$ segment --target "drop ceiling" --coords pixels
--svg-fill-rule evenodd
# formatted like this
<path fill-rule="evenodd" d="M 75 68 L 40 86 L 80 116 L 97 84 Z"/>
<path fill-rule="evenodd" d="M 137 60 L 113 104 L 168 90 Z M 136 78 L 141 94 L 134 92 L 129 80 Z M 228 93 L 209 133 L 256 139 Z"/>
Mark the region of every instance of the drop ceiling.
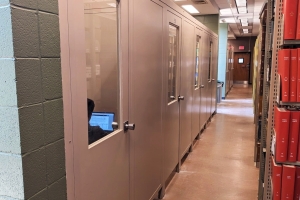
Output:
<path fill-rule="evenodd" d="M 259 34 L 259 30 L 260 22 L 259 15 L 265 3 L 265 0 L 174 0 L 175 3 L 181 7 L 184 5 L 193 5 L 200 13 L 190 14 L 194 16 L 201 15 L 216 14 L 220 14 L 220 23 L 228 23 L 228 34 L 229 38 L 241 37 L 256 36 Z"/>

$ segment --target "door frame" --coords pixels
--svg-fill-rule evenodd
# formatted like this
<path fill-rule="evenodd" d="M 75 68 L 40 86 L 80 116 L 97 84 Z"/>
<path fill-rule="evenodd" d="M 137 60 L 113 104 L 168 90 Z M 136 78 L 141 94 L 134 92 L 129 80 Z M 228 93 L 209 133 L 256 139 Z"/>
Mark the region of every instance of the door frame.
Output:
<path fill-rule="evenodd" d="M 83 0 L 76 0 L 71 2 L 71 0 L 59 0 L 59 18 L 61 53 L 62 78 L 63 96 L 64 126 L 65 143 L 67 194 L 67 199 L 74 200 L 79 198 L 76 194 L 80 196 L 83 191 L 76 191 L 77 185 L 80 185 L 80 175 L 76 176 L 79 170 L 83 170 L 78 162 L 79 159 L 75 159 L 75 155 L 79 156 L 80 151 L 74 147 L 82 145 L 76 135 L 80 132 L 79 129 L 84 129 L 87 137 L 87 123 L 79 120 L 80 117 L 75 115 L 74 113 L 78 113 L 80 109 L 85 110 L 81 108 L 77 105 L 86 105 L 86 99 L 80 98 L 75 98 L 83 95 L 86 91 L 86 85 L 81 77 L 85 70 L 82 69 L 78 70 L 79 66 L 85 66 L 85 43 L 82 43 L 84 39 L 76 40 L 76 38 L 84 36 L 84 26 L 78 30 L 74 24 L 84 24 L 84 17 L 79 17 L 76 22 L 70 19 L 78 13 L 83 12 Z M 119 129 L 110 135 L 90 145 L 85 144 L 86 149 L 91 149 L 103 142 L 107 147 L 108 143 L 107 140 L 113 140 L 117 135 L 124 134 L 122 123 L 123 121 L 128 119 L 129 108 L 128 107 L 128 84 L 129 86 L 128 78 L 129 74 L 128 73 L 129 62 L 128 57 L 128 37 L 128 0 L 123 0 L 119 2 L 118 11 L 118 55 L 119 77 L 119 97 L 120 119 Z M 128 149 L 129 151 L 129 136 L 125 136 L 125 141 L 128 145 Z M 128 177 L 128 200 L 129 198 L 130 186 Z M 84 47 L 78 49 L 77 46 Z M 128 151 L 128 161 L 130 152 Z M 86 113 L 86 110 L 81 113 Z M 74 55 L 80 55 L 77 57 Z"/>
<path fill-rule="evenodd" d="M 249 69 L 248 74 L 248 78 L 247 82 L 248 80 L 248 85 L 251 85 L 252 84 L 251 77 L 252 63 L 253 65 L 252 60 L 252 52 L 246 51 L 248 52 L 234 52 L 233 58 L 234 62 L 233 64 L 235 64 L 235 55 L 238 54 L 247 54 L 245 53 L 249 54 L 249 61 L 250 65 L 248 71 Z"/>

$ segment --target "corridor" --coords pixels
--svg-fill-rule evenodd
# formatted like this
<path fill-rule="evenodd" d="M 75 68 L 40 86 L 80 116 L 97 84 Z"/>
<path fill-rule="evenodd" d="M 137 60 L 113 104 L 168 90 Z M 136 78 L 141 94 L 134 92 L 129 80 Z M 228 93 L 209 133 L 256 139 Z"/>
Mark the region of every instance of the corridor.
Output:
<path fill-rule="evenodd" d="M 226 100 L 223 100 L 218 106 L 218 114 L 214 116 L 211 122 L 201 136 L 199 141 L 195 144 L 192 154 L 191 152 L 182 165 L 180 173 L 176 173 L 166 189 L 166 194 L 163 200 L 253 200 L 257 199 L 258 180 L 258 170 L 254 165 L 254 161 L 253 157 L 254 151 L 254 132 L 252 98 L 252 87 L 245 88 L 241 86 L 234 85 Z"/>

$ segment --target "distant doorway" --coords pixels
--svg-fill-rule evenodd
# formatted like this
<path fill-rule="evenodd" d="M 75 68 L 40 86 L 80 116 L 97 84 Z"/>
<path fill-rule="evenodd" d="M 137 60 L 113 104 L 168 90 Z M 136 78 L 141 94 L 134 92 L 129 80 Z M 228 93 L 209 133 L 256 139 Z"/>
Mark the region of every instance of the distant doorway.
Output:
<path fill-rule="evenodd" d="M 250 60 L 251 54 L 249 53 L 234 53 L 234 69 L 233 78 L 233 82 L 237 84 L 249 84 L 250 68 L 251 63 Z"/>

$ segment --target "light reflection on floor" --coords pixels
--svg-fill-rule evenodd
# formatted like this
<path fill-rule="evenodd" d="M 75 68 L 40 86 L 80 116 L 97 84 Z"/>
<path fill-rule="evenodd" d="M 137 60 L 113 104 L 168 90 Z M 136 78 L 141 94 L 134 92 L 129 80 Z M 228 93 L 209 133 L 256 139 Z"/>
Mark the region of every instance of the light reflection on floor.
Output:
<path fill-rule="evenodd" d="M 238 85 L 234 85 L 226 100 L 222 100 L 222 103 L 218 104 L 217 114 L 212 120 L 202 135 L 200 139 L 196 144 L 192 153 L 191 152 L 181 167 L 181 172 L 175 175 L 167 188 L 164 200 L 252 200 L 257 199 L 258 177 L 258 169 L 254 167 L 254 129 L 253 118 L 252 95 L 252 88 Z"/>

